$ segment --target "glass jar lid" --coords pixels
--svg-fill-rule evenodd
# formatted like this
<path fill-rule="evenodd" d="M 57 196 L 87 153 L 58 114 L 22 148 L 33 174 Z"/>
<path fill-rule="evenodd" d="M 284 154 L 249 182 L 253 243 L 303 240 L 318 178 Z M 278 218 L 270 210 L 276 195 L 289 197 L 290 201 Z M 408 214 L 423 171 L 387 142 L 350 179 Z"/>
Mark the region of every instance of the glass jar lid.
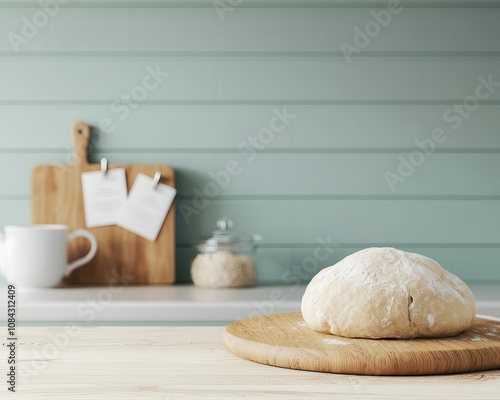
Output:
<path fill-rule="evenodd" d="M 197 246 L 200 251 L 207 252 L 214 252 L 221 248 L 229 250 L 236 249 L 241 246 L 248 246 L 255 247 L 257 242 L 263 239 L 260 235 L 254 235 L 250 238 L 236 234 L 232 229 L 233 223 L 231 219 L 224 217 L 218 219 L 217 224 L 218 229 L 213 232 L 212 236 L 205 241 L 202 242 Z"/>

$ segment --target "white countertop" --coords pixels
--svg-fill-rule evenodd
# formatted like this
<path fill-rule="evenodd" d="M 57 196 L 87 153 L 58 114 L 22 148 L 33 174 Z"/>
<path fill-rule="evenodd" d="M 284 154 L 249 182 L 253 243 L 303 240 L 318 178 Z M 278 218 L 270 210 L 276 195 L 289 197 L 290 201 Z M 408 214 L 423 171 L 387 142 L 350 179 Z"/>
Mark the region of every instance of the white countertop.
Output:
<path fill-rule="evenodd" d="M 82 286 L 47 289 L 17 289 L 17 310 L 18 320 L 22 322 L 41 321 L 70 321 L 92 323 L 120 321 L 139 322 L 202 322 L 231 321 L 256 315 L 300 311 L 300 302 L 306 286 L 266 286 L 238 289 L 203 289 L 188 285 L 169 286 L 88 287 Z M 500 317 L 500 283 L 495 284 L 469 284 L 475 295 L 478 314 Z M 0 301 L 0 315 L 6 314 L 6 301 Z M 0 288 L 1 299 L 7 299 L 5 288 Z"/>

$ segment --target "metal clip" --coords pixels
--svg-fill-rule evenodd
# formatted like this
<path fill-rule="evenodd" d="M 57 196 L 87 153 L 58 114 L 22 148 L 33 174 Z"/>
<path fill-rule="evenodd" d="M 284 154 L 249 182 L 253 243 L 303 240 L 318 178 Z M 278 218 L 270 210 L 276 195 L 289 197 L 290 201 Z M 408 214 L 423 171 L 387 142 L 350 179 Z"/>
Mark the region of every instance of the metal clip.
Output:
<path fill-rule="evenodd" d="M 153 181 L 153 189 L 156 190 L 162 178 L 162 175 L 160 171 L 157 171 L 154 176 Z"/>
<path fill-rule="evenodd" d="M 101 172 L 102 172 L 104 176 L 106 176 L 108 171 L 108 160 L 106 158 L 102 158 L 101 161 Z"/>

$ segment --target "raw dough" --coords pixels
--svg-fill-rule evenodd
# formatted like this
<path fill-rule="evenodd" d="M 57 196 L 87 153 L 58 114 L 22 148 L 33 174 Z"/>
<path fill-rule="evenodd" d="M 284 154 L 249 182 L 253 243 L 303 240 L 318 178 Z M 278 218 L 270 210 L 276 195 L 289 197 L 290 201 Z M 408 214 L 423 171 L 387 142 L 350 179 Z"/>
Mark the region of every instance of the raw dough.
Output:
<path fill-rule="evenodd" d="M 455 335 L 471 327 L 475 314 L 474 296 L 466 284 L 456 276 L 442 268 L 436 261 L 421 255 L 402 251 L 392 248 L 368 248 L 350 255 L 334 265 L 319 272 L 308 285 L 302 300 L 302 313 L 304 319 L 313 330 L 346 337 L 367 338 L 394 338 L 443 337 Z"/>

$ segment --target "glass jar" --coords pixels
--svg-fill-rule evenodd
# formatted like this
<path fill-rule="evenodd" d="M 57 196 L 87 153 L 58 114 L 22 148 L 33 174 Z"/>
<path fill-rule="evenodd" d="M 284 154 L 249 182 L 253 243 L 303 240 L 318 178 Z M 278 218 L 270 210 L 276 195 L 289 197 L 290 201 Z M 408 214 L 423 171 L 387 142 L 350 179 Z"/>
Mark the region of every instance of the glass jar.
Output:
<path fill-rule="evenodd" d="M 256 282 L 256 265 L 254 256 L 256 251 L 258 241 L 262 240 L 262 237 L 258 235 L 253 235 L 252 238 L 236 235 L 232 230 L 233 222 L 228 218 L 220 218 L 217 222 L 218 230 L 214 231 L 212 237 L 196 245 L 199 253 L 193 261 L 191 267 L 191 276 L 194 283 L 197 287 L 212 288 L 249 287 L 254 286 Z"/>

